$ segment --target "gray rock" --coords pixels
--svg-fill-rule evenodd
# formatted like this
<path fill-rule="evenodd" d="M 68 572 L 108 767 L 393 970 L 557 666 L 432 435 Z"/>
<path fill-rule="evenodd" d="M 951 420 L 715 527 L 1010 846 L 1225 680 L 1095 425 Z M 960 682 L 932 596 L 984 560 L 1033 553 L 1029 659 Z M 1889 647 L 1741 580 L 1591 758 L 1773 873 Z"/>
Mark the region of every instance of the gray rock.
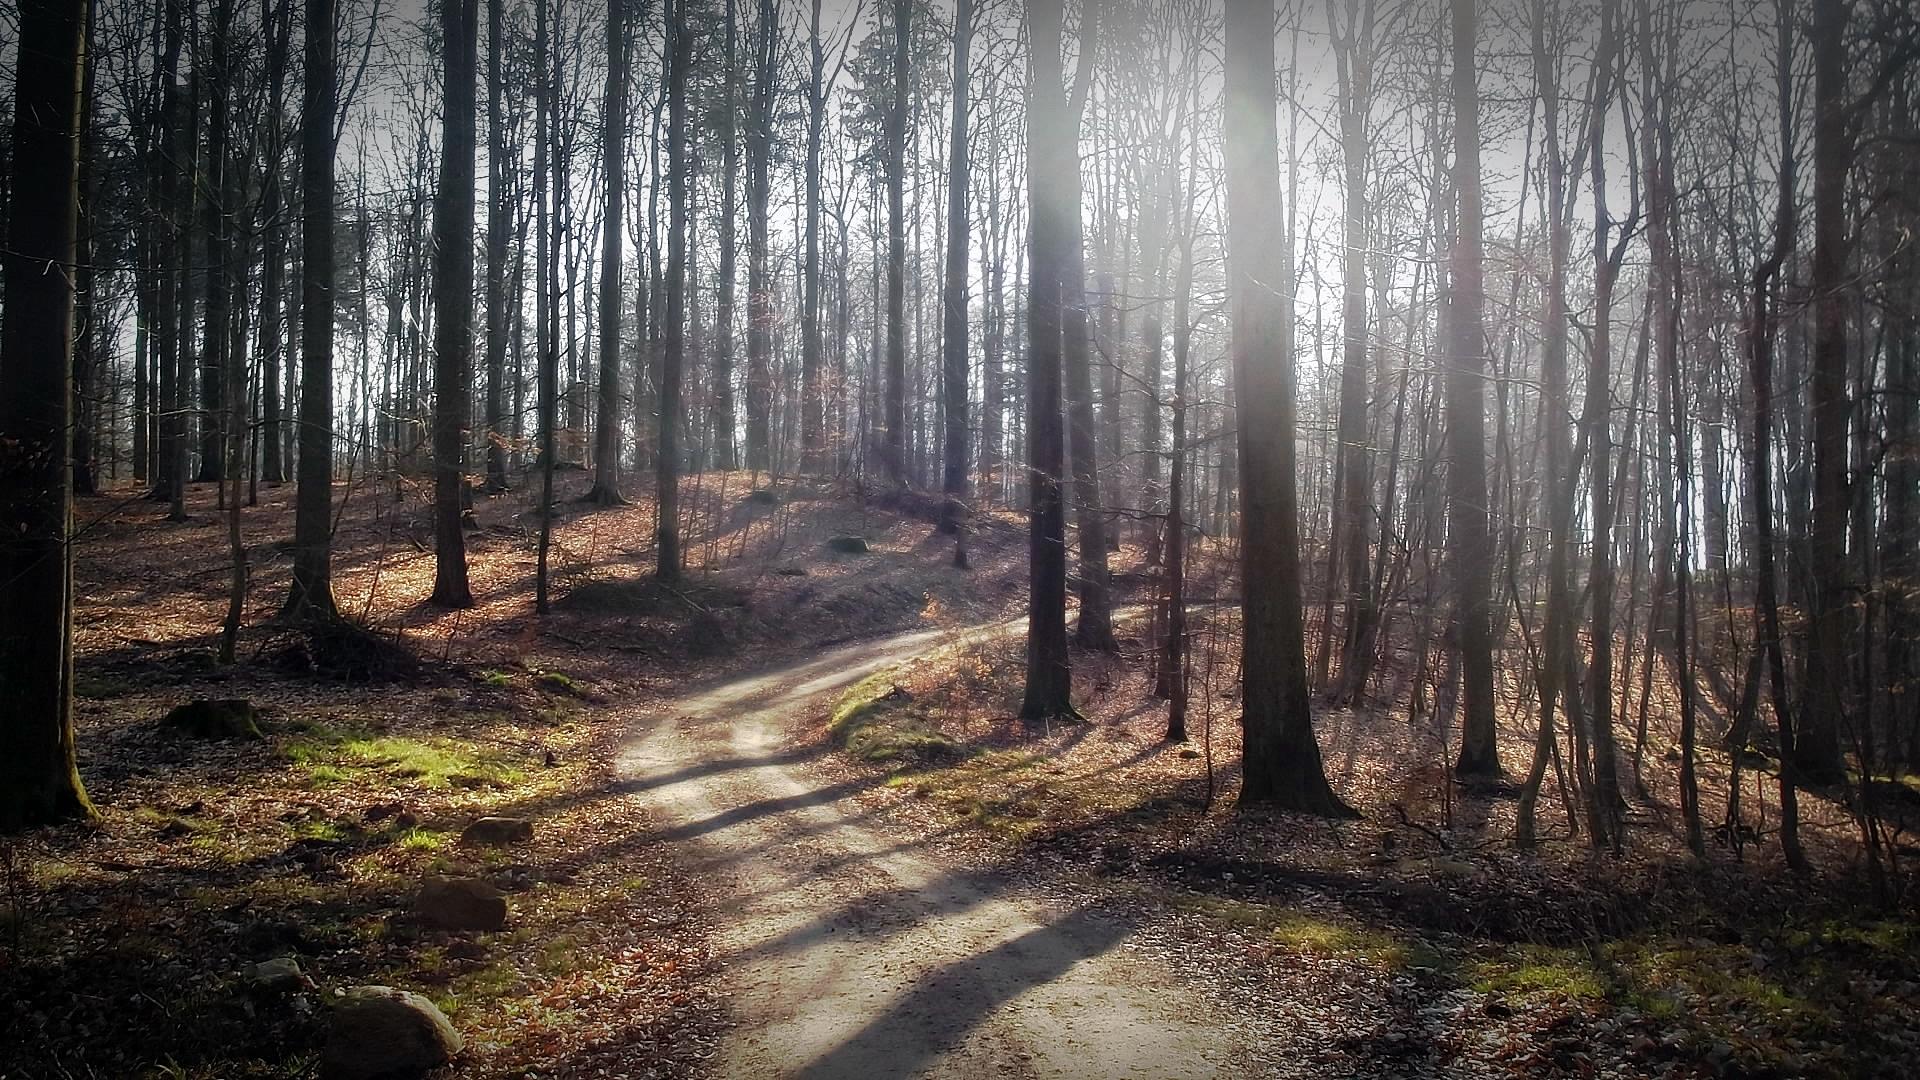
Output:
<path fill-rule="evenodd" d="M 323 1080 L 398 1080 L 420 1076 L 450 1061 L 464 1047 L 464 1041 L 445 1016 L 432 1002 L 418 994 L 384 986 L 359 986 L 346 991 L 332 1011 L 329 1037 L 321 1057 L 320 1074 Z"/>
<path fill-rule="evenodd" d="M 500 816 L 486 816 L 473 821 L 461 832 L 460 843 L 465 846 L 484 847 L 499 847 L 530 840 L 533 833 L 532 821 L 526 819 Z"/>
<path fill-rule="evenodd" d="M 246 975 L 249 985 L 258 990 L 269 993 L 288 993 L 312 985 L 292 957 L 279 957 L 250 966 Z"/>
<path fill-rule="evenodd" d="M 478 879 L 430 875 L 425 878 L 415 903 L 415 911 L 424 922 L 448 930 L 494 931 L 501 929 L 506 923 L 507 905 L 504 894 L 489 882 Z"/>

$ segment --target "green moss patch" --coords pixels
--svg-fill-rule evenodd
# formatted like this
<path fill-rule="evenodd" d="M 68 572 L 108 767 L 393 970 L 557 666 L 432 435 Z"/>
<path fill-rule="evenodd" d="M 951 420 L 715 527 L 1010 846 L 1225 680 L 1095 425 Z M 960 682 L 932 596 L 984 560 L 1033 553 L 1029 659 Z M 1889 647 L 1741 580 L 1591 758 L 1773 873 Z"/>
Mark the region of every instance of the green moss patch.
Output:
<path fill-rule="evenodd" d="M 524 777 L 511 756 L 489 747 L 448 739 L 424 739 L 383 735 L 364 727 L 311 724 L 283 741 L 278 749 L 283 759 L 306 772 L 310 787 L 346 783 L 379 782 L 394 788 L 416 786 L 431 789 L 501 787 L 516 783 Z"/>

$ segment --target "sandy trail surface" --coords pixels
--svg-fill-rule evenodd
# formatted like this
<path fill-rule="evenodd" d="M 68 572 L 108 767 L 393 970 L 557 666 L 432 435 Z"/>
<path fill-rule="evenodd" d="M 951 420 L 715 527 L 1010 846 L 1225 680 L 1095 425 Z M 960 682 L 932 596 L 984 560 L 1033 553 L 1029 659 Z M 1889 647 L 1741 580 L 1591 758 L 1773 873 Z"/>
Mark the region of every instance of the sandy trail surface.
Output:
<path fill-rule="evenodd" d="M 1142 942 L 1137 918 L 1052 899 L 1008 873 L 960 868 L 867 817 L 854 797 L 863 782 L 824 782 L 811 777 L 803 753 L 787 749 L 785 732 L 794 717 L 824 715 L 837 691 L 949 639 L 946 631 L 902 635 L 842 648 L 812 661 L 698 690 L 632 719 L 634 733 L 619 762 L 625 784 L 646 792 L 662 822 L 661 840 L 682 845 L 707 886 L 722 967 L 720 979 L 734 1022 L 713 1069 L 717 1076 L 809 1078 L 1139 1077 L 1169 1080 L 1242 1074 L 1249 1048 L 1237 1045 L 1214 1000 L 1182 982 L 1172 956 Z"/>

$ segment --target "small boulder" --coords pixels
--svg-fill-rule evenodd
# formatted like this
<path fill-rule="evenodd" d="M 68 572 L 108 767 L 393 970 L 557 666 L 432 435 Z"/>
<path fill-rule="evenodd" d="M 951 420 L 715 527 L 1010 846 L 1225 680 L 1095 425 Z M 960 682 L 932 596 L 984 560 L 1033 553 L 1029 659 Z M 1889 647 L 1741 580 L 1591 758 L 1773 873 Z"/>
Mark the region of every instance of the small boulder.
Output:
<path fill-rule="evenodd" d="M 189 702 L 173 709 L 163 718 L 163 723 L 199 738 L 212 739 L 242 738 L 256 740 L 264 737 L 258 725 L 256 710 L 247 699 L 205 699 Z"/>
<path fill-rule="evenodd" d="M 424 922 L 443 929 L 459 931 L 494 931 L 504 927 L 507 915 L 507 905 L 504 893 L 485 880 L 428 875 L 415 901 L 415 911 Z"/>
<path fill-rule="evenodd" d="M 834 552 L 846 554 L 865 554 L 871 550 L 865 537 L 851 536 L 836 536 L 828 539 L 827 544 L 828 548 Z"/>
<path fill-rule="evenodd" d="M 526 819 L 501 816 L 487 816 L 475 820 L 462 831 L 460 842 L 463 846 L 480 847 L 500 847 L 531 840 L 533 833 L 532 821 Z"/>
<path fill-rule="evenodd" d="M 289 993 L 312 985 L 305 975 L 296 960 L 291 957 L 278 957 L 251 966 L 246 973 L 247 983 L 255 990 L 272 994 Z"/>
<path fill-rule="evenodd" d="M 417 1077 L 445 1064 L 463 1049 L 463 1039 L 433 1002 L 418 994 L 383 986 L 359 986 L 346 991 L 332 1011 L 330 1033 L 319 1064 L 322 1080 L 384 1080 Z"/>

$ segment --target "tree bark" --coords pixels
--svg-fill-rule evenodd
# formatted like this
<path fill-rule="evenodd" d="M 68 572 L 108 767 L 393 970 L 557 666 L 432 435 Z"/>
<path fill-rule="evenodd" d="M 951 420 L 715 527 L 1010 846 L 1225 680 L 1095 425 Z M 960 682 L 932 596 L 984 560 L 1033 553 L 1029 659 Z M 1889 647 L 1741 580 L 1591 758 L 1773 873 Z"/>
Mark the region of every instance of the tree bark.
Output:
<path fill-rule="evenodd" d="M 1340 99 L 1339 114 L 1344 171 L 1343 346 L 1337 425 L 1336 490 L 1340 493 L 1329 563 L 1329 583 L 1343 576 L 1346 599 L 1340 681 L 1332 697 L 1336 702 L 1352 704 L 1364 689 L 1371 657 L 1372 625 L 1379 616 L 1370 590 L 1367 509 L 1372 482 L 1367 435 L 1367 396 L 1366 392 L 1368 204 L 1367 193 L 1367 120 L 1372 94 L 1372 41 L 1375 4 L 1367 0 L 1363 15 L 1359 0 L 1348 0 L 1345 33 L 1333 35 Z"/>
<path fill-rule="evenodd" d="M 627 64 L 629 37 L 625 0 L 608 0 L 606 37 L 607 61 L 602 130 L 603 224 L 598 303 L 599 329 L 596 413 L 595 480 L 588 499 L 604 507 L 625 504 L 618 482 L 620 419 L 620 356 L 624 294 L 620 284 L 623 258 L 628 77 Z"/>
<path fill-rule="evenodd" d="M 740 77 L 738 61 L 738 0 L 726 0 L 725 8 L 723 92 L 724 96 L 725 134 L 721 175 L 721 219 L 719 225 L 719 256 L 715 316 L 713 381 L 716 395 L 715 419 L 715 466 L 729 471 L 739 466 L 735 385 L 736 335 L 737 219 L 740 160 L 737 116 L 740 102 Z"/>
<path fill-rule="evenodd" d="M 290 619 L 330 619 L 338 616 L 331 583 L 331 489 L 332 485 L 334 289 L 334 129 L 338 92 L 335 65 L 335 0 L 306 0 L 304 100 L 302 122 L 302 201 L 301 384 L 292 584 L 282 615 Z"/>
<path fill-rule="evenodd" d="M 1330 790 L 1312 726 L 1302 616 L 1295 450 L 1295 396 L 1289 292 L 1281 247 L 1273 241 L 1283 220 L 1275 107 L 1274 10 L 1272 0 L 1227 5 L 1225 71 L 1225 152 L 1232 362 L 1242 477 L 1241 569 L 1243 586 L 1242 711 L 1244 778 L 1239 800 L 1330 817 L 1358 816 Z"/>
<path fill-rule="evenodd" d="M 970 416 L 968 394 L 968 258 L 972 237 L 968 211 L 970 167 L 968 144 L 969 51 L 973 14 L 972 0 L 957 0 L 955 31 L 948 186 L 946 271 L 943 329 L 942 409 L 945 420 L 943 456 L 943 503 L 940 531 L 955 535 L 963 530 L 966 510 Z M 956 562 L 965 565 L 964 546 L 956 547 Z"/>
<path fill-rule="evenodd" d="M 1806 706 L 1794 746 L 1797 778 L 1804 784 L 1829 785 L 1845 779 L 1839 739 L 1850 699 L 1849 568 L 1846 550 L 1850 489 L 1847 440 L 1849 420 L 1846 257 L 1846 182 L 1852 156 L 1851 122 L 1847 110 L 1844 36 L 1848 17 L 1848 0 L 1814 0 L 1812 11 L 1815 128 L 1813 138 L 1813 242 L 1809 288 L 1812 295 L 1812 368 L 1809 386 L 1812 433 L 1812 514 L 1809 534 L 1810 584 L 1806 655 Z"/>
<path fill-rule="evenodd" d="M 1027 722 L 1079 716 L 1071 703 L 1070 659 L 1066 625 L 1066 556 L 1064 491 L 1065 443 L 1062 421 L 1063 278 L 1069 247 L 1078 235 L 1079 221 L 1070 219 L 1067 195 L 1057 183 L 1067 145 L 1076 137 L 1068 120 L 1061 61 L 1064 13 L 1062 0 L 1028 0 L 1027 13 L 1033 59 L 1027 109 L 1027 182 L 1029 197 L 1027 427 L 1029 487 L 1029 603 L 1025 693 L 1020 715 Z"/>
<path fill-rule="evenodd" d="M 4 312 L 0 319 L 0 444 L 0 571 L 0 668 L 0 744 L 0 831 L 96 814 L 76 771 L 72 703 L 71 445 L 74 295 L 70 271 L 76 256 L 79 133 L 83 74 L 87 63 L 86 0 L 51 0 L 23 7 L 19 13 L 8 230 L 4 252 Z"/>
<path fill-rule="evenodd" d="M 910 60 L 911 0 L 894 0 L 892 7 L 893 36 L 892 97 L 886 123 L 886 173 L 888 208 L 888 253 L 886 273 L 887 313 L 883 464 L 890 479 L 898 486 L 908 483 L 905 352 L 906 338 L 905 292 L 906 228 L 904 203 L 905 155 L 910 104 Z"/>
<path fill-rule="evenodd" d="M 685 0 L 667 0 L 668 103 L 669 123 L 669 220 L 664 345 L 659 381 L 660 416 L 656 473 L 658 515 L 656 525 L 657 551 L 656 578 L 668 582 L 679 581 L 682 571 L 679 523 L 680 432 L 683 409 L 681 392 L 685 358 L 687 285 L 687 217 L 688 195 L 686 90 L 693 43 L 685 19 Z"/>
<path fill-rule="evenodd" d="M 508 490 L 508 442 L 506 407 L 506 357 L 509 334 L 509 293 L 507 277 L 508 238 L 513 210 L 506 173 L 508 158 L 504 107 L 504 0 L 489 0 L 488 59 L 488 214 L 485 259 L 487 297 L 486 346 L 486 429 L 487 491 L 498 494 Z"/>
<path fill-rule="evenodd" d="M 772 469 L 771 435 L 773 387 L 772 358 L 773 295 L 769 259 L 768 219 L 770 196 L 770 165 L 773 91 L 778 25 L 777 0 L 759 0 L 757 35 L 753 49 L 753 86 L 748 104 L 745 136 L 748 239 L 748 301 L 746 406 L 747 468 L 758 473 Z"/>
<path fill-rule="evenodd" d="M 478 0 L 440 0 L 445 66 L 441 170 L 435 200 L 435 341 L 433 435 L 435 490 L 435 583 L 430 603 L 454 609 L 472 607 L 464 536 L 465 452 L 469 425 L 473 351 L 472 317 L 475 159 L 475 93 L 477 77 Z"/>
<path fill-rule="evenodd" d="M 1492 557 L 1484 427 L 1487 362 L 1484 323 L 1484 245 L 1475 46 L 1476 26 L 1475 0 L 1452 0 L 1455 232 L 1449 263 L 1447 402 L 1447 549 L 1454 605 L 1453 636 L 1460 658 L 1463 683 L 1461 748 L 1454 771 L 1464 777 L 1497 778 L 1503 772 L 1497 750 L 1493 695 L 1492 635 L 1490 604 Z"/>

